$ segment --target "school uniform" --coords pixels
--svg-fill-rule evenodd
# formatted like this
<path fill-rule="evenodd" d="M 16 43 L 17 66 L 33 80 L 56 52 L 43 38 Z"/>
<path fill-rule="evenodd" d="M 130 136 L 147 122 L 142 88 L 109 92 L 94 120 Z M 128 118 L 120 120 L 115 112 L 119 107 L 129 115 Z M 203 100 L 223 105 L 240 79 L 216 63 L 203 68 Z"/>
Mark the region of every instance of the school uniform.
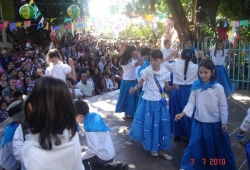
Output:
<path fill-rule="evenodd" d="M 185 170 L 195 170 L 199 169 L 206 170 L 218 170 L 216 169 L 225 170 L 234 170 L 236 169 L 234 157 L 231 147 L 229 136 L 227 133 L 223 133 L 221 126 L 227 123 L 228 119 L 228 108 L 226 99 L 223 88 L 220 84 L 216 82 L 203 84 L 201 80 L 199 79 L 193 83 L 189 100 L 183 111 L 185 112 L 187 117 L 192 117 L 195 106 L 196 108 L 194 115 L 194 120 L 192 123 L 192 132 L 188 147 L 186 149 L 182 158 L 181 164 L 181 168 Z M 216 160 L 217 164 L 214 164 Z M 190 162 L 194 161 L 195 163 Z"/>
<path fill-rule="evenodd" d="M 163 59 L 165 60 L 174 50 L 175 49 L 171 48 L 166 49 L 168 48 L 164 48 L 160 51 L 163 53 Z M 171 78 L 170 76 L 171 80 L 170 82 L 169 80 L 169 85 L 172 86 L 173 84 L 173 73 L 171 73 Z M 172 57 L 169 61 L 169 63 L 174 62 L 174 57 Z M 165 61 L 164 63 L 166 63 Z"/>
<path fill-rule="evenodd" d="M 129 91 L 130 91 L 130 88 L 135 86 L 137 84 L 136 75 L 136 68 L 135 63 L 136 65 L 137 60 L 131 59 L 128 64 L 122 66 L 124 72 L 123 74 L 123 78 L 121 82 L 120 91 L 117 103 L 115 112 L 118 113 L 125 112 L 125 115 L 134 116 L 139 98 L 139 92 L 137 91 L 133 94 L 131 95 Z"/>
<path fill-rule="evenodd" d="M 66 82 L 66 78 L 67 74 L 69 74 L 71 71 L 71 67 L 69 65 L 65 64 L 64 65 L 61 61 L 57 61 L 59 62 L 55 65 L 54 66 L 51 62 L 50 65 L 46 70 L 45 72 L 45 76 L 49 76 L 63 80 L 65 82 Z"/>
<path fill-rule="evenodd" d="M 184 76 L 185 60 L 178 60 L 177 62 L 173 63 L 166 62 L 166 66 L 169 71 L 173 73 L 173 82 L 174 84 L 178 84 L 179 88 L 180 89 L 172 90 L 170 93 L 169 106 L 169 110 L 171 117 L 171 129 L 174 134 L 175 137 L 183 137 L 190 138 L 191 134 L 191 130 L 192 118 L 185 116 L 179 121 L 174 121 L 175 117 L 176 114 L 181 113 L 188 102 L 189 97 L 191 92 L 191 87 L 193 83 L 198 77 L 198 65 L 193 63 L 191 60 L 188 64 L 186 76 L 186 80 L 184 80 Z"/>
<path fill-rule="evenodd" d="M 154 71 L 151 65 L 141 71 L 141 79 L 145 80 L 144 88 L 145 86 L 145 91 L 142 97 L 142 100 L 137 109 L 135 115 L 129 135 L 131 138 L 142 143 L 145 150 L 150 150 L 153 152 L 157 153 L 159 149 L 166 150 L 170 145 L 170 139 L 171 135 L 170 126 L 170 117 L 165 98 L 164 99 L 153 77 L 155 75 L 159 82 L 160 87 L 163 89 L 166 81 L 167 83 L 170 79 L 170 73 L 165 67 L 161 67 L 161 69 L 157 72 Z"/>
<path fill-rule="evenodd" d="M 216 56 L 214 56 L 215 51 L 214 49 L 210 49 L 210 54 L 214 63 L 216 71 L 217 77 L 217 81 L 224 87 L 224 91 L 226 96 L 230 95 L 234 93 L 234 90 L 231 82 L 226 69 L 224 66 L 225 59 L 228 54 L 227 55 L 228 50 L 227 49 L 221 50 L 217 50 L 216 52 Z M 224 50 L 224 54 L 223 56 L 223 52 Z"/>

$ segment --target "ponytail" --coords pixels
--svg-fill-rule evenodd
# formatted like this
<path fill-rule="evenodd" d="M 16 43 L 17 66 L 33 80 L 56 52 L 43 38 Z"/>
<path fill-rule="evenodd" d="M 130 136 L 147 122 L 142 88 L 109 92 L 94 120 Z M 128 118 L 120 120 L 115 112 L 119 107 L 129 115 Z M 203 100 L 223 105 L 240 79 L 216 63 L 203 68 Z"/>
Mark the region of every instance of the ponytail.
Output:
<path fill-rule="evenodd" d="M 181 58 L 185 60 L 184 75 L 184 79 L 186 82 L 187 77 L 187 75 L 186 77 L 189 62 L 192 58 L 192 51 L 190 49 L 186 49 L 184 50 L 183 50 L 181 54 Z"/>

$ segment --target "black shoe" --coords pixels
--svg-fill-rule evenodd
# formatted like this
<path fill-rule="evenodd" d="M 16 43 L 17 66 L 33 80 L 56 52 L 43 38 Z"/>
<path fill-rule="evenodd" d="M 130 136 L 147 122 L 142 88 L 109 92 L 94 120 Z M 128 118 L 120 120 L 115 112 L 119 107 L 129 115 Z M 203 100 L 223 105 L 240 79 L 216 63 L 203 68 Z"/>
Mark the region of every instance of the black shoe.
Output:
<path fill-rule="evenodd" d="M 121 170 L 129 170 L 128 165 L 129 164 L 123 164 Z"/>
<path fill-rule="evenodd" d="M 174 141 L 181 141 L 181 137 L 174 137 Z"/>

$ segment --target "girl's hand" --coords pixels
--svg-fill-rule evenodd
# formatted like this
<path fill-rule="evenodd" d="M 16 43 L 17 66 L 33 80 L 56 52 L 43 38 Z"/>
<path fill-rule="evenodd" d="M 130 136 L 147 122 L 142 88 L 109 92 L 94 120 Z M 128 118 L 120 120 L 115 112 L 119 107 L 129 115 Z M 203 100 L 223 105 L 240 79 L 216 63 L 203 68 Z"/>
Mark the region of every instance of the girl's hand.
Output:
<path fill-rule="evenodd" d="M 37 69 L 37 73 L 39 76 L 43 76 L 43 72 L 39 69 Z"/>
<path fill-rule="evenodd" d="M 174 84 L 173 87 L 173 89 L 179 89 L 179 88 L 178 84 Z"/>
<path fill-rule="evenodd" d="M 70 66 L 74 66 L 74 62 L 70 57 L 68 60 Z"/>
<path fill-rule="evenodd" d="M 176 114 L 175 119 L 175 121 L 177 121 L 181 119 L 184 115 L 185 113 L 183 111 L 182 113 Z"/>
<path fill-rule="evenodd" d="M 130 94 L 134 94 L 135 90 L 132 86 L 130 89 Z"/>
<path fill-rule="evenodd" d="M 227 125 L 226 124 L 222 124 L 222 129 L 223 133 L 226 133 L 228 129 Z"/>

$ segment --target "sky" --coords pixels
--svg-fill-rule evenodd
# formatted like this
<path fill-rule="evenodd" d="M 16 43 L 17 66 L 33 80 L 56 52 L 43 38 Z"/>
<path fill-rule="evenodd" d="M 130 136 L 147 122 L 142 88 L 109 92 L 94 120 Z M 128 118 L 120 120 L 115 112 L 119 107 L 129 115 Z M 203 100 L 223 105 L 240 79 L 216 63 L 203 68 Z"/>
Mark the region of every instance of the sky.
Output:
<path fill-rule="evenodd" d="M 90 16 L 93 17 L 107 17 L 111 16 L 110 12 L 111 0 L 90 0 L 89 3 L 89 8 Z"/>

